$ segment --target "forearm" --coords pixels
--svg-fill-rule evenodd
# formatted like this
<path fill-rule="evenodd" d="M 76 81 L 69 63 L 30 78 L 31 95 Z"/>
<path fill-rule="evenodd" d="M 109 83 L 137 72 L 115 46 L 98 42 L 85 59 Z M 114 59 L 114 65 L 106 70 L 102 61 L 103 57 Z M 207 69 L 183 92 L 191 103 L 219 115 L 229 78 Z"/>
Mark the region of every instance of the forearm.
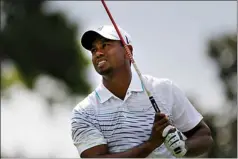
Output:
<path fill-rule="evenodd" d="M 140 145 L 128 150 L 124 152 L 116 153 L 101 155 L 96 156 L 96 158 L 146 158 L 153 150 L 157 148 L 157 146 L 149 142 L 144 142 L 144 143 Z"/>
<path fill-rule="evenodd" d="M 188 151 L 187 152 L 185 156 L 188 157 L 194 157 L 199 156 L 203 154 L 209 150 L 213 142 L 213 140 L 209 132 L 208 134 L 207 131 L 200 130 L 200 132 L 198 132 L 188 139 L 187 139 L 185 143 Z"/>

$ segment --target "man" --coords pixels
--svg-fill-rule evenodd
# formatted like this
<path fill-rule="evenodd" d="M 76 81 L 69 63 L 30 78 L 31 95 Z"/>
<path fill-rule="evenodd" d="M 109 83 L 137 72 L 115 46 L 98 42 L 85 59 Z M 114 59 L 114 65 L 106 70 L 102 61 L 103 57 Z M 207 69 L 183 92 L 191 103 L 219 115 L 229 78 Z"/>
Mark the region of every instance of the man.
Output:
<path fill-rule="evenodd" d="M 213 141 L 210 130 L 203 120 L 202 115 L 194 108 L 180 89 L 173 82 L 168 79 L 160 79 L 147 75 L 143 75 L 146 87 L 151 91 L 162 113 L 156 113 L 151 104 L 137 75 L 131 69 L 131 63 L 119 38 L 113 26 L 105 25 L 97 29 L 88 31 L 83 34 L 81 41 L 83 47 L 91 52 L 92 58 L 92 62 L 96 71 L 102 76 L 102 83 L 90 94 L 73 109 L 71 122 L 72 138 L 81 158 L 131 158 L 160 157 L 166 158 L 185 157 L 196 157 L 208 151 Z M 131 36 L 120 27 L 120 32 L 132 53 L 133 51 Z M 164 129 L 168 130 L 169 124 L 176 128 L 168 134 L 164 134 Z"/>

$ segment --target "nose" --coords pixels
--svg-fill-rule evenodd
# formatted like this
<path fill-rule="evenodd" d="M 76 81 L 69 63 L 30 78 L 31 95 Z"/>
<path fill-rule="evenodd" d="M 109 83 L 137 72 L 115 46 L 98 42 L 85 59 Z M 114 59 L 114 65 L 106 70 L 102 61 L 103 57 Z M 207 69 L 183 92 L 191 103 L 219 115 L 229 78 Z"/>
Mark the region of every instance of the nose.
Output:
<path fill-rule="evenodd" d="M 105 54 L 101 51 L 99 49 L 96 53 L 96 57 L 100 57 L 104 55 Z"/>

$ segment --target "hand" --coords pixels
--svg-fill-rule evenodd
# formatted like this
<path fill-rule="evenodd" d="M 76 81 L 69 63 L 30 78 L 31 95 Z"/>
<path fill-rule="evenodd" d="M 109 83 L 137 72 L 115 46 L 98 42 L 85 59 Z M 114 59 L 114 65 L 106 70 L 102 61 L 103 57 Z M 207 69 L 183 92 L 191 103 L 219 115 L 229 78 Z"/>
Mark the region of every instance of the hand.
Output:
<path fill-rule="evenodd" d="M 154 123 L 152 129 L 152 131 L 150 137 L 148 141 L 157 147 L 161 145 L 164 141 L 165 138 L 162 135 L 164 129 L 169 125 L 170 125 L 170 123 L 167 116 L 165 114 L 161 113 L 157 113 L 155 114 Z"/>
<path fill-rule="evenodd" d="M 169 127 L 166 127 L 163 133 L 163 137 L 165 134 L 166 136 L 164 143 L 167 148 L 170 152 L 172 152 L 175 157 L 182 157 L 186 154 L 187 150 L 185 143 L 186 138 L 187 139 L 179 130 L 172 126 L 167 126 Z"/>

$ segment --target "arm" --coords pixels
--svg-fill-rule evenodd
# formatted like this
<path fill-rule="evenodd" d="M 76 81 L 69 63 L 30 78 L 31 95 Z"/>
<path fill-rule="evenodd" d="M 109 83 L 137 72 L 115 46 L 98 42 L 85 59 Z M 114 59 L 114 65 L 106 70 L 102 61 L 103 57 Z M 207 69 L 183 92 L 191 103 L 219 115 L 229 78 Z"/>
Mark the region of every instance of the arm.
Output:
<path fill-rule="evenodd" d="M 201 114 L 199 113 L 189 101 L 185 95 L 176 85 L 172 83 L 172 95 L 174 100 L 173 103 L 172 113 L 174 124 L 175 127 L 187 137 L 185 141 L 184 145 L 187 151 L 185 155 L 187 157 L 195 157 L 203 154 L 208 151 L 211 146 L 213 142 L 213 141 L 209 127 L 206 125 Z"/>
<path fill-rule="evenodd" d="M 162 132 L 165 127 L 169 125 L 169 121 L 164 114 L 159 114 L 161 113 L 157 114 L 156 113 L 154 123 L 150 137 L 148 140 L 140 145 L 123 152 L 115 153 L 110 153 L 106 144 L 102 145 L 99 145 L 88 149 L 82 152 L 81 157 L 86 158 L 144 158 L 148 156 L 154 150 L 160 145 L 163 143 L 164 139 L 162 136 Z"/>
<path fill-rule="evenodd" d="M 81 108 L 77 108 L 79 109 L 73 111 L 73 116 L 71 120 L 71 125 L 72 137 L 74 144 L 76 147 L 81 158 L 130 158 L 130 157 L 134 158 L 139 157 L 137 158 L 142 158 L 148 156 L 158 145 L 153 143 L 149 141 L 142 144 L 138 146 L 124 152 L 119 153 L 115 153 L 113 154 L 109 152 L 109 149 L 106 141 L 103 136 L 103 135 L 94 125 L 90 120 L 89 116 L 86 115 L 86 110 L 85 110 Z"/>
<path fill-rule="evenodd" d="M 126 151 L 124 152 L 114 153 L 110 153 L 108 150 L 108 146 L 106 145 L 102 145 L 96 146 L 92 148 L 88 149 L 83 152 L 82 153 L 81 157 L 84 158 L 144 158 L 148 156 L 154 149 L 158 146 L 148 141 L 147 141 L 142 144 Z"/>
<path fill-rule="evenodd" d="M 99 149 L 100 148 L 107 144 L 107 142 L 104 138 L 102 133 L 95 127 L 92 121 L 92 120 L 85 109 L 80 106 L 80 104 L 73 110 L 72 114 L 71 123 L 71 134 L 73 142 L 73 143 L 77 149 L 80 156 L 82 157 L 82 152 L 83 152 L 88 149 L 90 149 L 99 145 L 100 145 Z"/>
<path fill-rule="evenodd" d="M 203 120 L 196 126 L 196 127 L 191 130 L 184 132 L 184 135 L 188 138 L 185 142 L 187 148 L 187 152 L 185 156 L 188 157 L 192 157 L 201 155 L 208 151 L 210 149 L 213 142 L 213 138 L 212 138 L 210 129 L 209 128 Z"/>

